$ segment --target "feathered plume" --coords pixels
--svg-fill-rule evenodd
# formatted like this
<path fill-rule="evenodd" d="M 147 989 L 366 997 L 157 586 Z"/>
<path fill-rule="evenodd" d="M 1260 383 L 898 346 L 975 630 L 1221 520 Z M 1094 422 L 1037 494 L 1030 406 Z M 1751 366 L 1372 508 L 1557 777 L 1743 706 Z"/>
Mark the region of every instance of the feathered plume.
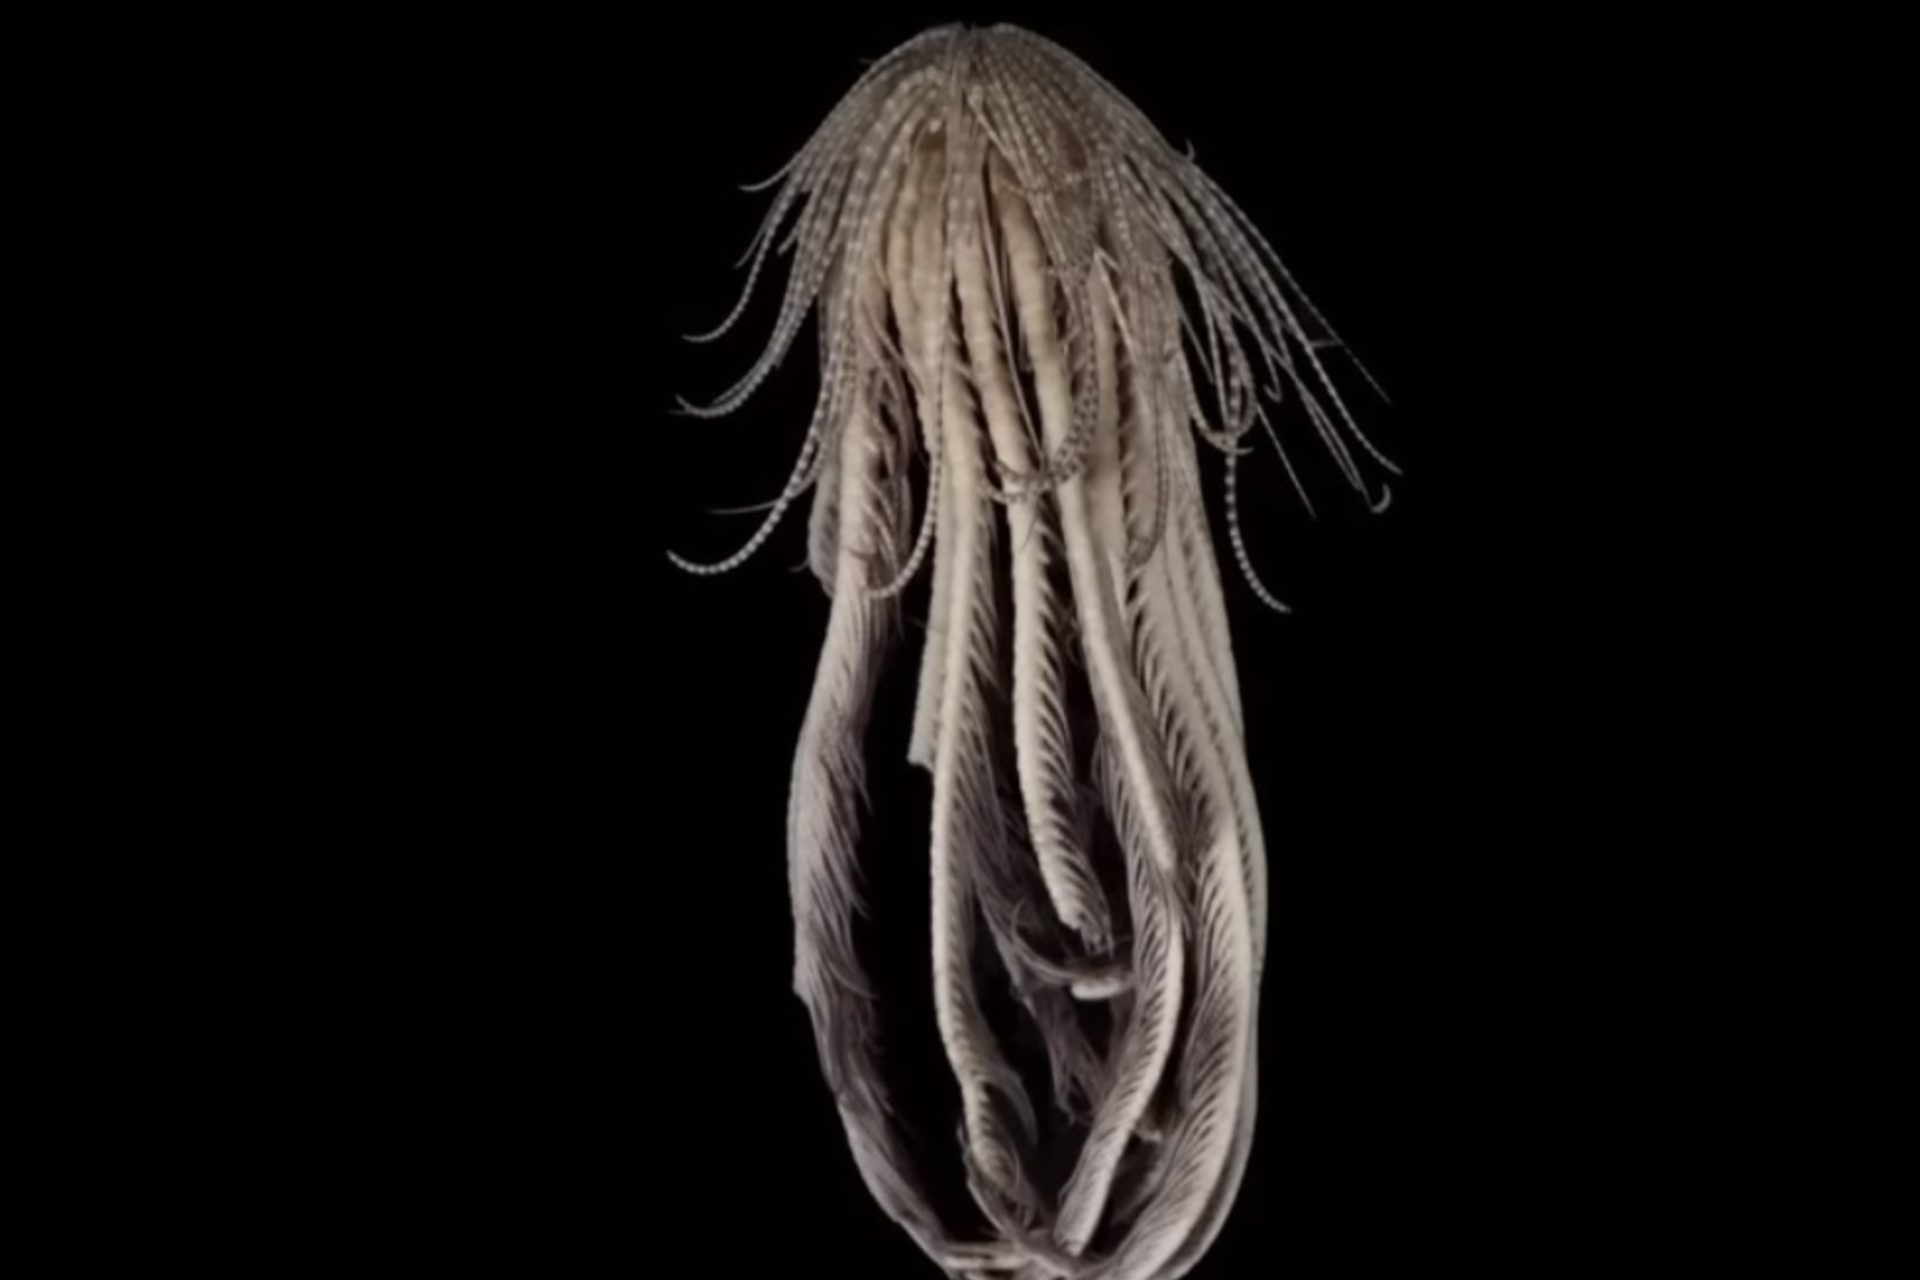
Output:
<path fill-rule="evenodd" d="M 739 552 L 691 571 L 726 572 L 753 554 L 810 486 L 809 564 L 833 598 L 828 630 L 794 765 L 788 832 L 797 991 L 812 1015 L 819 1057 L 859 1168 L 878 1202 L 948 1274 L 1160 1280 L 1185 1274 L 1208 1248 L 1230 1210 L 1253 1139 L 1259 977 L 1265 949 L 1267 871 L 1220 577 L 1203 507 L 1197 440 L 1225 455 L 1225 509 L 1234 555 L 1257 598 L 1284 610 L 1252 573 L 1238 529 L 1234 468 L 1256 423 L 1280 443 L 1262 400 L 1291 396 L 1348 481 L 1377 509 L 1359 455 L 1394 472 L 1355 424 L 1321 360 L 1339 342 L 1246 217 L 1109 84 L 1057 45 L 1012 27 L 927 31 L 872 65 L 781 175 L 773 206 L 749 250 L 746 292 L 709 340 L 732 328 L 776 246 L 794 258 L 769 345 L 737 385 L 694 415 L 736 411 L 791 348 L 810 309 L 821 313 L 821 395 L 790 479 Z M 891 1110 L 877 1042 L 878 1013 L 854 941 L 867 724 L 902 588 L 931 560 L 933 578 L 908 758 L 931 773 L 932 1010 L 960 1095 L 964 1173 L 990 1231 L 970 1240 L 931 1208 Z M 1047 1116 L 987 1017 L 980 982 L 1003 975 L 1050 1066 Z"/>

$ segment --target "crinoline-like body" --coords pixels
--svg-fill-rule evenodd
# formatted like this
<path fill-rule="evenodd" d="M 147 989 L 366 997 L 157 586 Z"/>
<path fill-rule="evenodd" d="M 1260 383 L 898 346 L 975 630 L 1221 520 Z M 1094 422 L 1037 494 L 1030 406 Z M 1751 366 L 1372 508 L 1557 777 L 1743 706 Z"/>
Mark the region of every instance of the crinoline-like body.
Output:
<path fill-rule="evenodd" d="M 1149 1280 L 1185 1274 L 1210 1245 L 1235 1197 L 1253 1135 L 1258 990 L 1267 923 L 1265 858 L 1218 569 L 1203 510 L 1197 442 L 1224 452 L 1229 539 L 1249 584 L 1271 606 L 1238 537 L 1235 471 L 1256 423 L 1280 445 L 1265 404 L 1291 395 L 1356 490 L 1368 491 L 1350 444 L 1391 472 L 1351 420 L 1321 361 L 1338 342 L 1247 219 L 1112 87 L 1060 47 L 1016 28 L 926 31 L 872 66 L 790 164 L 751 252 L 750 294 L 790 215 L 793 270 L 768 348 L 738 385 L 696 416 L 736 410 L 787 352 L 816 303 L 821 314 L 821 396 L 791 479 L 745 548 L 695 573 L 732 569 L 760 546 L 810 487 L 809 564 L 833 597 L 828 629 L 791 779 L 788 858 L 796 933 L 795 988 L 812 1014 L 821 1064 L 866 1183 L 886 1212 L 949 1272 Z M 932 988 L 939 1034 L 960 1089 L 966 1179 L 988 1227 L 964 1236 L 929 1207 L 886 1101 L 871 994 L 853 938 L 867 720 L 903 586 L 931 560 L 932 587 L 908 757 L 931 773 Z M 981 981 L 1006 981 L 1047 1051 L 1051 1079 L 1038 1103 L 982 1013 Z M 1043 1178 L 1042 1138 L 1071 1144 L 1064 1182 Z"/>

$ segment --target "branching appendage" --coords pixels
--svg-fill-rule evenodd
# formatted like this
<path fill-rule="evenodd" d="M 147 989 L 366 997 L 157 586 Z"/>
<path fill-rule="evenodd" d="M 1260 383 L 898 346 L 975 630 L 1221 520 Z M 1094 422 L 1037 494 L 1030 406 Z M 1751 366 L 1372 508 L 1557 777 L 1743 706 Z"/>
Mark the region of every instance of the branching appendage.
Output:
<path fill-rule="evenodd" d="M 780 175 L 773 207 L 749 249 L 747 290 L 707 341 L 735 324 L 777 244 L 794 259 L 770 343 L 736 386 L 694 415 L 733 413 L 762 383 L 817 306 L 822 334 L 820 397 L 792 474 L 745 547 L 693 572 L 727 572 L 767 542 L 786 510 L 815 486 L 807 559 L 833 603 L 792 777 L 787 841 L 796 939 L 794 977 L 858 1167 L 877 1202 L 949 1274 L 1161 1280 L 1185 1274 L 1209 1248 L 1231 1209 L 1253 1140 L 1259 988 L 1267 920 L 1265 855 L 1218 561 L 1205 517 L 1199 444 L 1221 453 L 1229 547 L 1256 599 L 1286 610 L 1255 574 L 1240 530 L 1239 467 L 1258 423 L 1306 499 L 1266 404 L 1288 398 L 1368 505 L 1381 510 L 1361 462 L 1399 473 L 1362 433 L 1324 366 L 1340 343 L 1251 222 L 1113 87 L 1059 46 L 1017 28 L 928 31 L 873 64 Z M 901 589 L 930 561 L 933 579 L 908 758 L 933 776 L 929 847 L 935 1021 L 960 1093 L 964 1170 L 987 1231 L 961 1229 L 932 1210 L 893 1117 L 879 1066 L 874 998 L 854 942 L 867 715 L 892 644 Z M 1051 1093 L 1036 1097 L 982 1013 L 981 973 L 1004 973 L 1050 1060 Z M 1040 1151 L 1042 1136 L 1072 1132 L 1072 1151 Z"/>

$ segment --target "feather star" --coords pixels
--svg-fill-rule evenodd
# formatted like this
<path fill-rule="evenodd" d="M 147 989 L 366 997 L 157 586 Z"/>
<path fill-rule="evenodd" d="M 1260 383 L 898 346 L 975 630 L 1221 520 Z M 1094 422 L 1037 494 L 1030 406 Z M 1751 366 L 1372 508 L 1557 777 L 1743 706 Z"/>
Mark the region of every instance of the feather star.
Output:
<path fill-rule="evenodd" d="M 811 1015 L 819 1059 L 859 1170 L 880 1207 L 949 1275 L 1157 1280 L 1185 1275 L 1212 1245 L 1237 1194 L 1254 1133 L 1257 1006 L 1267 922 L 1266 867 L 1219 573 L 1203 509 L 1197 441 L 1222 452 L 1232 552 L 1258 599 L 1285 610 L 1253 574 L 1240 536 L 1234 470 L 1256 421 L 1280 447 L 1263 405 L 1291 390 L 1346 479 L 1378 510 L 1349 440 L 1375 465 L 1398 474 L 1358 429 L 1320 359 L 1341 345 L 1248 218 L 1112 86 L 1067 50 L 1018 27 L 926 30 L 872 65 L 779 175 L 777 195 L 750 249 L 747 288 L 711 341 L 738 321 L 785 225 L 794 262 L 769 345 L 742 379 L 696 417 L 737 410 L 788 352 L 812 308 L 820 309 L 821 391 L 793 474 L 744 548 L 716 564 L 674 561 L 694 573 L 722 573 L 746 561 L 810 488 L 809 566 L 831 595 L 830 619 L 792 772 L 787 828 L 797 993 Z M 854 942 L 866 726 L 903 588 L 931 558 L 932 585 L 908 758 L 931 773 L 932 996 L 937 1029 L 959 1090 L 964 1171 L 981 1220 L 964 1231 L 933 1210 L 893 1114 L 880 1068 L 876 1005 Z M 1052 1081 L 1038 1104 L 987 1021 L 979 983 L 1004 978 L 1047 1053 Z"/>

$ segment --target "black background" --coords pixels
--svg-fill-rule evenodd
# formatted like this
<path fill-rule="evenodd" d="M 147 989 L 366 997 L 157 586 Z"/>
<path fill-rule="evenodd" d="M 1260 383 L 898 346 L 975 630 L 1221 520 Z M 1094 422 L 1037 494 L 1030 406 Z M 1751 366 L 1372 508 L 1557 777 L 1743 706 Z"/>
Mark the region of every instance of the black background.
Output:
<path fill-rule="evenodd" d="M 151 1024 L 129 1034 L 91 992 L 60 1002 L 113 1035 L 79 1104 L 45 1111 L 89 1170 L 138 1168 L 70 1126 L 128 1096 L 180 1130 L 144 1151 L 192 1202 L 164 1224 L 298 1256 L 472 1258 L 533 1273 L 645 1271 L 926 1273 L 853 1176 L 787 978 L 790 944 L 778 815 L 824 602 L 797 574 L 797 529 L 730 580 L 674 576 L 663 552 L 721 553 L 742 523 L 700 509 L 766 497 L 784 475 L 811 392 L 805 351 L 738 420 L 701 426 L 666 415 L 672 394 L 710 394 L 751 358 L 757 310 L 735 343 L 699 352 L 672 338 L 723 313 L 759 202 L 731 190 L 781 163 L 869 58 L 930 21 L 1016 19 L 1062 39 L 1115 81 L 1224 182 L 1398 399 L 1372 426 L 1411 474 L 1385 518 L 1364 517 L 1304 447 L 1323 520 L 1306 523 L 1269 458 L 1248 469 L 1247 533 L 1260 566 L 1299 612 L 1273 619 L 1228 584 L 1275 888 L 1259 1139 L 1238 1207 L 1202 1275 L 1404 1273 L 1408 1241 L 1409 987 L 1420 988 L 1421 1209 L 1469 1262 L 1629 1249 L 1698 1217 L 1704 1251 L 1811 1227 L 1802 1174 L 1834 1163 L 1780 1142 L 1779 1098 L 1833 1110 L 1791 1049 L 1811 1047 L 1857 1083 L 1833 995 L 1861 972 L 1857 851 L 1885 844 L 1863 821 L 1857 732 L 1794 715 L 1880 713 L 1886 690 L 1858 647 L 1887 629 L 1850 623 L 1855 578 L 1873 498 L 1831 410 L 1780 376 L 1781 324 L 1841 307 L 1781 308 L 1781 275 L 1742 231 L 1789 251 L 1788 285 L 1827 285 L 1829 240 L 1805 236 L 1804 197 L 1859 213 L 1810 176 L 1856 167 L 1858 58 L 1829 128 L 1801 76 L 1824 52 L 1800 22 L 1775 58 L 1721 23 L 1689 33 L 1668 14 L 1441 12 L 1423 26 L 1416 114 L 1405 9 L 1355 5 L 970 13 L 674 6 L 658 12 L 292 13 L 283 24 L 91 23 L 72 39 L 70 91 L 34 124 L 71 162 L 90 213 L 106 286 L 68 292 L 155 353 L 107 352 L 72 387 L 125 386 L 128 433 L 62 423 L 88 492 L 118 463 L 133 491 L 111 552 L 148 579 L 131 599 L 86 566 L 73 590 L 115 612 L 77 620 L 109 650 L 55 696 L 130 674 L 164 700 L 156 715 L 61 715 L 144 777 L 86 777 L 87 810 L 129 814 L 132 838 L 58 860 L 85 875 L 84 913 L 134 885 L 111 985 L 153 988 Z M 897 935 L 891 990 L 922 991 L 919 779 L 899 765 L 897 698 L 872 753 L 892 773 L 875 925 Z M 136 164 L 46 132 L 67 107 L 92 104 Z M 1417 975 L 1407 947 L 1412 812 L 1428 856 Z M 1427 247 L 1420 352 L 1406 346 L 1414 227 Z M 24 544 L 30 561 L 94 514 L 79 505 Z M 1412 765 L 1409 671 L 1419 665 L 1423 751 Z M 33 982 L 90 947 L 62 933 Z M 216 1192 L 185 1179 L 184 1155 L 228 1175 Z M 1820 897 L 1829 861 L 1850 887 Z"/>
<path fill-rule="evenodd" d="M 68 89 L 31 123 L 71 165 L 79 249 L 22 242 L 57 271 L 102 261 L 69 300 L 144 350 L 92 351 L 64 389 L 126 388 L 128 413 L 58 422 L 80 492 L 124 472 L 104 541 L 142 590 L 58 566 L 104 617 L 35 609 L 97 641 L 51 688 L 74 735 L 121 757 L 63 817 L 126 813 L 129 837 L 24 860 L 78 871 L 80 917 L 128 899 L 103 984 L 58 1001 L 109 1043 L 40 1036 L 99 1067 L 72 1106 L 45 1106 L 64 1152 L 111 1180 L 152 1160 L 166 1229 L 288 1257 L 450 1259 L 538 1273 L 660 1272 L 926 1274 L 853 1176 L 792 995 L 779 811 L 824 602 L 797 574 L 797 529 L 730 580 L 674 576 L 663 552 L 721 553 L 742 523 L 701 511 L 774 491 L 812 393 L 803 351 L 740 419 L 698 426 L 666 415 L 672 394 L 710 394 L 750 359 L 757 311 L 734 344 L 697 352 L 672 338 L 723 313 L 759 203 L 731 190 L 782 162 L 869 58 L 930 21 L 1019 19 L 1077 48 L 1219 175 L 1399 401 L 1372 425 L 1411 474 L 1385 518 L 1364 517 L 1304 448 L 1324 519 L 1306 523 L 1269 458 L 1249 469 L 1247 531 L 1258 562 L 1299 613 L 1277 620 L 1229 585 L 1274 882 L 1259 1141 L 1237 1209 L 1202 1275 L 1405 1273 L 1408 1248 L 1409 987 L 1420 989 L 1421 1208 L 1469 1265 L 1660 1247 L 1695 1218 L 1700 1252 L 1834 1236 L 1805 1194 L 1870 1060 L 1845 1044 L 1862 947 L 1897 933 L 1859 915 L 1886 749 L 1833 717 L 1883 714 L 1889 687 L 1860 648 L 1889 629 L 1855 620 L 1861 569 L 1889 467 L 1866 476 L 1822 369 L 1819 408 L 1779 364 L 1813 314 L 1863 336 L 1847 307 L 1782 308 L 1781 287 L 1828 287 L 1833 246 L 1871 241 L 1826 176 L 1882 170 L 1844 147 L 1866 123 L 1859 58 L 1796 21 L 1773 57 L 1764 23 L 1685 30 L 1670 14 L 1436 12 L 1419 37 L 1426 82 L 1412 110 L 1409 13 L 1370 5 L 951 12 L 693 6 L 645 12 L 290 13 L 281 25 L 87 19 L 66 47 L 34 45 Z M 872 753 L 893 774 L 870 869 L 903 1000 L 924 989 L 918 778 L 899 766 L 897 698 Z M 125 1101 L 176 1128 L 158 1141 L 89 1141 L 74 1126 Z M 42 1172 L 37 1183 L 139 1249 L 159 1236 Z M 22 549 L 32 568 L 96 512 L 60 497 Z M 28 980 L 45 989 L 94 939 L 57 926 Z M 1407 949 L 1412 812 L 1425 849 L 1418 973 Z M 1414 227 L 1426 247 L 1420 351 L 1406 346 Z M 1412 765 L 1409 671 L 1419 665 L 1423 751 Z M 101 146 L 52 132 L 92 106 Z M 136 993 L 150 1017 L 130 1027 L 101 993 Z M 1852 237 L 1807 237 L 1805 215 L 1832 211 Z M 1803 1071 L 1809 1050 L 1847 1078 L 1837 1093 Z M 1826 100 L 1801 73 L 1828 68 L 1851 78 Z M 67 478 L 25 466 L 23 494 Z"/>
<path fill-rule="evenodd" d="M 1112 81 L 1213 174 L 1267 234 L 1304 288 L 1394 398 L 1366 415 L 1371 435 L 1409 472 L 1384 516 L 1368 515 L 1294 418 L 1283 425 L 1320 515 L 1307 518 L 1270 451 L 1242 471 L 1243 525 L 1254 564 L 1295 613 L 1268 613 L 1223 562 L 1271 873 L 1271 940 L 1263 991 L 1260 1123 L 1246 1181 L 1225 1231 L 1195 1277 L 1237 1277 L 1302 1262 L 1352 1275 L 1406 1271 L 1410 1109 L 1408 764 L 1414 629 L 1411 571 L 1421 492 L 1417 399 L 1406 349 L 1410 301 L 1408 19 L 1402 7 L 1358 4 L 1207 18 L 1002 8 L 969 20 L 1018 22 L 1067 45 Z M 645 262 L 649 386 L 639 389 L 639 427 L 650 448 L 651 506 L 642 549 L 652 651 L 646 699 L 654 745 L 646 957 L 654 1082 L 645 1112 L 658 1264 L 679 1258 L 689 1239 L 774 1247 L 836 1275 L 914 1275 L 931 1268 L 867 1198 L 817 1070 L 804 1011 L 792 994 L 783 825 L 788 769 L 826 618 L 825 596 L 801 571 L 803 510 L 745 567 L 720 579 L 687 577 L 665 563 L 666 549 L 715 560 L 751 532 L 758 517 L 710 515 L 705 508 L 758 503 L 779 490 L 798 447 L 816 386 L 811 327 L 768 386 L 737 415 L 714 423 L 668 416 L 673 397 L 709 398 L 756 356 L 775 306 L 777 274 L 732 336 L 709 348 L 678 341 L 725 315 L 743 276 L 734 269 L 768 198 L 737 190 L 783 165 L 869 59 L 953 12 L 896 5 L 875 18 L 801 8 L 751 17 L 696 4 L 659 19 L 650 153 L 634 159 L 655 174 L 658 201 Z M 904 764 L 905 699 L 898 679 L 890 682 L 869 743 L 878 808 L 864 856 L 887 995 L 926 1014 L 924 777 Z M 939 1105 L 944 1067 L 926 1029 L 904 1045 L 908 1096 Z"/>

